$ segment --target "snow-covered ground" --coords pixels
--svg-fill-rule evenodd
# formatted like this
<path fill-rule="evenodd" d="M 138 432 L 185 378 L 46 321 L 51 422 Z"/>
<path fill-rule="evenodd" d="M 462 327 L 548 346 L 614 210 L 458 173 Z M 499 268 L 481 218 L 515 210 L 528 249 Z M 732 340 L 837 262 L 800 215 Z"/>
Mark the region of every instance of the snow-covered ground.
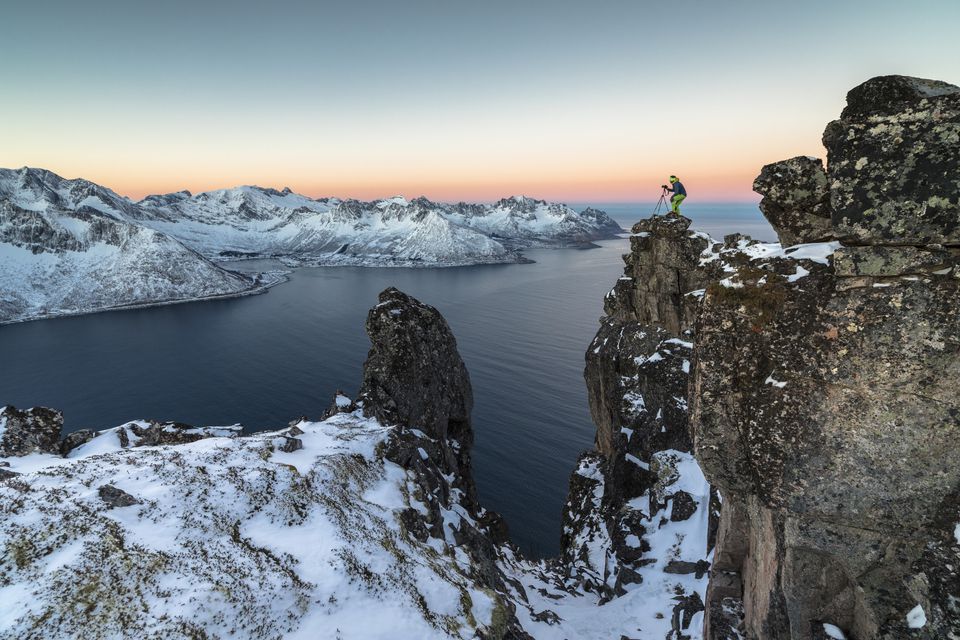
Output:
<path fill-rule="evenodd" d="M 571 590 L 556 566 L 522 560 L 508 545 L 499 548 L 496 562 L 508 586 L 504 594 L 480 587 L 471 576 L 477 567 L 456 541 L 456 531 L 469 514 L 455 503 L 443 511 L 446 541 L 431 537 L 422 542 L 405 531 L 399 515 L 408 507 L 426 513 L 414 475 L 380 455 L 391 429 L 357 413 L 340 413 L 325 421 L 298 423 L 300 449 L 287 452 L 289 431 L 236 437 L 229 427 L 190 444 L 138 447 L 129 425 L 105 431 L 63 457 L 40 453 L 4 459 L 19 476 L 0 482 L 0 545 L 5 549 L 0 565 L 0 637 L 71 637 L 80 628 L 90 637 L 385 638 L 472 638 L 478 629 L 493 634 L 512 605 L 523 628 L 537 639 L 664 638 L 677 589 L 702 591 L 706 581 L 662 572 L 666 562 L 702 545 L 706 522 L 659 523 L 649 538 L 657 561 L 644 569 L 644 583 L 630 586 L 627 594 L 599 607 L 597 595 Z M 683 488 L 706 500 L 706 485 L 688 455 L 679 454 Z M 104 494 L 107 485 L 127 494 L 124 502 L 111 501 L 117 492 Z M 692 624 L 690 632 L 696 639 L 700 624 Z"/>

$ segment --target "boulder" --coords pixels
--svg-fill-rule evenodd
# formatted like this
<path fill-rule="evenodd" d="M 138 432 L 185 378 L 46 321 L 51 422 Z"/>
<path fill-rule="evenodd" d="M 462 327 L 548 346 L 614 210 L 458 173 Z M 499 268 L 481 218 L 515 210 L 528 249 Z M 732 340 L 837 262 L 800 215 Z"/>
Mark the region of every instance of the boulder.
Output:
<path fill-rule="evenodd" d="M 63 414 L 59 411 L 42 407 L 36 407 L 21 411 L 12 406 L 4 406 L 0 411 L 0 457 L 17 456 L 25 456 L 35 452 L 58 454 L 60 435 L 63 423 Z"/>
<path fill-rule="evenodd" d="M 821 160 L 810 157 L 800 156 L 764 166 L 753 184 L 753 190 L 763 196 L 759 206 L 764 215 L 774 228 L 783 246 L 831 240 L 834 234 L 831 225 L 830 194 L 827 175 Z"/>
<path fill-rule="evenodd" d="M 94 438 L 98 434 L 94 431 L 89 429 L 82 429 L 66 434 L 60 444 L 59 453 L 65 457 L 73 450 Z"/>
<path fill-rule="evenodd" d="M 293 437 L 284 436 L 282 444 L 279 445 L 278 449 L 283 452 L 290 453 L 303 449 L 303 443 L 301 439 Z"/>
<path fill-rule="evenodd" d="M 823 143 L 827 149 L 833 226 L 839 237 L 850 244 L 917 245 L 936 243 L 947 245 L 960 245 L 960 182 L 957 178 L 957 168 L 960 164 L 960 88 L 943 82 L 902 76 L 884 76 L 871 79 L 849 91 L 846 105 L 839 119 L 830 123 L 823 134 Z"/>
<path fill-rule="evenodd" d="M 137 499 L 128 493 L 112 485 L 106 484 L 98 488 L 98 494 L 101 500 L 107 504 L 109 508 L 131 506 L 140 502 Z"/>

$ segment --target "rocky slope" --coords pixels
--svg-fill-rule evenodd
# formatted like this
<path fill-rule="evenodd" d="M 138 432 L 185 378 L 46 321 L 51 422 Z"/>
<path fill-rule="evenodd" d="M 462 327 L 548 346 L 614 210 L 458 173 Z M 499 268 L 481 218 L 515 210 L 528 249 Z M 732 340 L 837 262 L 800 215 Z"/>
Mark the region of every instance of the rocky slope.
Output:
<path fill-rule="evenodd" d="M 167 235 L 128 221 L 136 206 L 111 191 L 84 180 L 65 180 L 47 171 L 30 169 L 12 170 L 0 169 L 0 323 L 130 306 L 230 295 L 252 292 L 267 284 L 219 267 Z"/>
<path fill-rule="evenodd" d="M 372 343 L 356 402 L 338 393 L 320 420 L 299 419 L 282 431 L 240 437 L 234 427 L 197 429 L 180 424 L 139 421 L 98 432 L 76 432 L 61 440 L 62 415 L 49 409 L 0 410 L 0 623 L 0 638 L 100 637 L 105 638 L 541 638 L 546 639 L 639 637 L 644 630 L 669 629 L 670 609 L 657 618 L 639 590 L 599 607 L 600 597 L 579 587 L 555 564 L 524 561 L 507 541 L 503 520 L 477 504 L 470 468 L 472 390 L 449 326 L 434 308 L 389 288 L 369 314 L 366 327 Z"/>
<path fill-rule="evenodd" d="M 421 197 L 411 201 L 398 197 L 370 202 L 329 198 L 313 199 L 291 192 L 247 186 L 192 195 L 187 192 L 148 197 L 139 203 L 139 221 L 171 235 L 210 257 L 281 256 L 301 263 L 418 266 L 448 266 L 521 261 L 518 249 L 539 246 L 569 246 L 612 237 L 623 230 L 604 213 L 590 209 L 580 214 L 563 205 L 519 197 L 504 199 L 492 205 L 459 203 L 455 205 L 435 203 Z"/>

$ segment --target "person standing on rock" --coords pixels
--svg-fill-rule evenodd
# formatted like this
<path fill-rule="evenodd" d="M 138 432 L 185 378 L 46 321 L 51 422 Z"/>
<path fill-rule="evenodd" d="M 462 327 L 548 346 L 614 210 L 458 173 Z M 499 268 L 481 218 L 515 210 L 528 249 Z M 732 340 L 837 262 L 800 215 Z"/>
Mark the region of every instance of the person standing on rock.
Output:
<path fill-rule="evenodd" d="M 671 175 L 669 178 L 670 186 L 662 185 L 663 189 L 670 191 L 674 194 L 671 198 L 671 202 L 672 208 L 670 214 L 678 217 L 681 215 L 679 208 L 680 204 L 686 197 L 687 193 L 683 185 L 675 175 Z"/>

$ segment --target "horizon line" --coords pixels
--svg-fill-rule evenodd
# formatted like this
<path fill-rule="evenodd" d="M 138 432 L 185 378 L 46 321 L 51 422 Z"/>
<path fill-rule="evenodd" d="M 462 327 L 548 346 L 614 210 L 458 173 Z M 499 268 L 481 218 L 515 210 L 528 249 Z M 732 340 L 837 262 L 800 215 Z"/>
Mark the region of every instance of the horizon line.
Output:
<path fill-rule="evenodd" d="M 522 197 L 556 204 L 619 205 L 642 204 L 656 203 L 657 197 L 649 196 L 649 199 L 618 196 L 600 196 L 592 197 L 586 194 L 570 197 L 566 195 L 531 195 L 523 190 L 511 192 L 507 189 L 502 190 L 509 195 L 494 196 L 464 197 L 430 196 L 423 192 L 415 196 L 407 194 L 413 193 L 402 189 L 389 195 L 354 195 L 346 196 L 330 194 L 336 191 L 310 193 L 313 189 L 298 190 L 286 184 L 282 187 L 266 186 L 250 182 L 221 187 L 193 189 L 185 188 L 171 190 L 157 189 L 146 189 L 120 190 L 100 181 L 81 176 L 67 177 L 58 171 L 41 166 L 22 165 L 18 168 L 0 168 L 15 172 L 27 169 L 31 170 L 48 171 L 65 180 L 84 180 L 108 189 L 133 203 L 137 203 L 150 196 L 167 195 L 185 191 L 193 195 L 244 188 L 254 188 L 280 192 L 287 191 L 316 200 L 330 199 L 364 201 L 368 202 L 401 197 L 408 201 L 423 198 L 433 202 L 448 204 L 467 203 L 494 203 L 500 200 Z M 712 188 L 703 199 L 697 198 L 688 200 L 687 205 L 728 203 L 733 204 L 756 204 L 761 197 L 754 192 L 733 195 L 727 190 L 719 195 Z"/>

